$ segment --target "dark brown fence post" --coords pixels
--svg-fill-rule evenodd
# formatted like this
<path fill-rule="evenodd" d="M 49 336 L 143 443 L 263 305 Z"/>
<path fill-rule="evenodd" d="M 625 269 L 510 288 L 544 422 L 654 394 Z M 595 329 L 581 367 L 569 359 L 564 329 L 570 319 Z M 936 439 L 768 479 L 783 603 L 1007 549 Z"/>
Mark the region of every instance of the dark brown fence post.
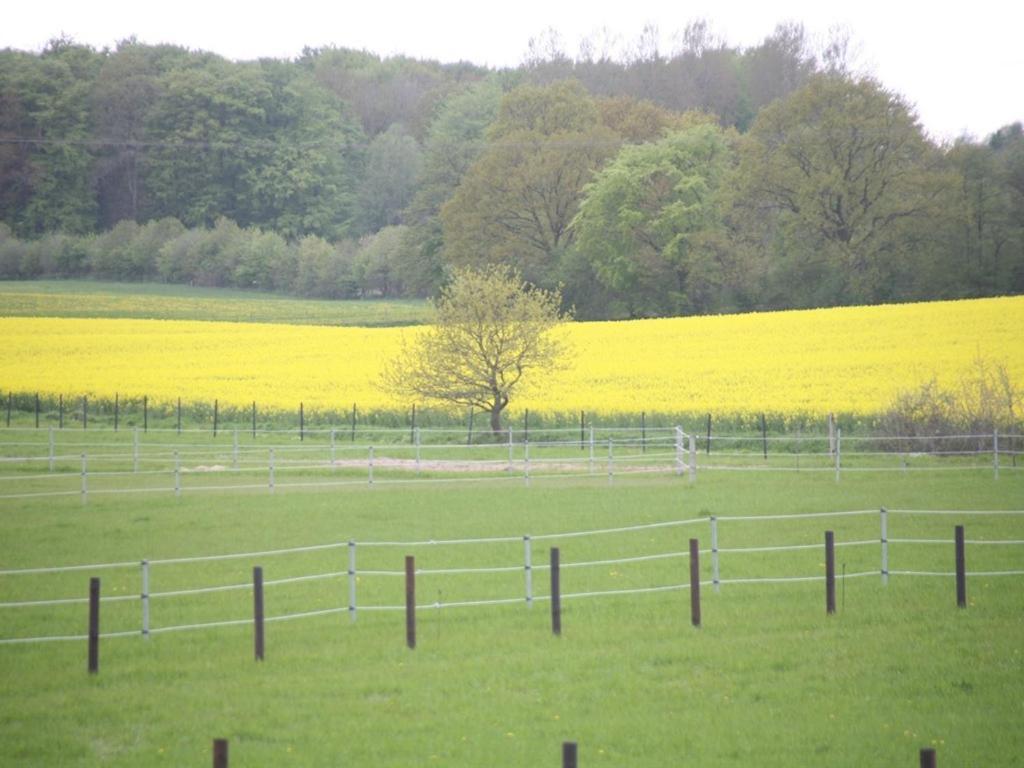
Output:
<path fill-rule="evenodd" d="M 83 429 L 87 429 L 88 417 L 88 400 L 87 396 L 83 396 L 82 402 L 83 414 Z"/>
<path fill-rule="evenodd" d="M 415 649 L 416 645 L 416 608 L 415 585 L 415 560 L 414 556 L 405 556 L 406 604 L 406 633 L 407 645 L 409 649 Z"/>
<path fill-rule="evenodd" d="M 214 739 L 213 744 L 213 768 L 228 768 L 228 741 L 225 739 Z"/>
<path fill-rule="evenodd" d="M 577 758 L 578 746 L 576 742 L 571 742 L 567 741 L 562 743 L 562 764 L 563 768 L 577 768 L 578 763 Z"/>
<path fill-rule="evenodd" d="M 255 566 L 253 570 L 254 608 L 254 644 L 255 660 L 260 661 L 264 660 L 265 645 L 264 620 L 263 567 Z"/>
<path fill-rule="evenodd" d="M 701 624 L 700 583 L 699 554 L 699 540 L 692 537 L 689 541 L 690 575 L 691 613 L 691 621 L 693 626 L 699 628 Z"/>
<path fill-rule="evenodd" d="M 836 612 L 835 589 L 835 566 L 834 543 L 834 531 L 825 531 L 825 554 L 826 576 L 826 610 L 827 614 L 833 614 Z"/>
<path fill-rule="evenodd" d="M 299 422 L 300 442 L 304 442 L 304 403 L 300 402 L 299 415 Z"/>
<path fill-rule="evenodd" d="M 551 595 L 551 609 L 552 631 L 554 635 L 560 636 L 561 632 L 560 577 L 560 549 L 554 546 L 550 551 Z"/>
<path fill-rule="evenodd" d="M 88 632 L 88 673 L 93 674 L 98 673 L 99 655 L 99 622 L 100 600 L 100 579 L 92 576 L 89 583 L 89 609 Z"/>
<path fill-rule="evenodd" d="M 922 748 L 920 751 L 920 768 L 936 768 L 936 751 L 932 748 Z"/>
<path fill-rule="evenodd" d="M 40 420 L 40 398 L 38 392 L 35 395 L 35 428 L 38 429 Z M 115 417 L 115 424 L 116 422 L 116 416 Z"/>
<path fill-rule="evenodd" d="M 967 607 L 966 588 L 965 551 L 964 526 L 959 525 L 955 527 L 955 549 L 956 571 L 956 585 L 957 603 L 958 607 L 963 608 Z"/>
<path fill-rule="evenodd" d="M 64 409 L 63 396 L 62 393 L 59 397 L 59 429 L 63 429 L 64 417 Z M 9 411 L 8 413 L 8 427 L 9 425 Z"/>
<path fill-rule="evenodd" d="M 216 398 L 214 403 L 213 422 L 213 435 L 216 439 L 218 431 L 218 420 L 219 402 Z"/>
<path fill-rule="evenodd" d="M 119 394 L 115 392 L 114 415 L 114 431 L 117 432 L 119 428 Z"/>

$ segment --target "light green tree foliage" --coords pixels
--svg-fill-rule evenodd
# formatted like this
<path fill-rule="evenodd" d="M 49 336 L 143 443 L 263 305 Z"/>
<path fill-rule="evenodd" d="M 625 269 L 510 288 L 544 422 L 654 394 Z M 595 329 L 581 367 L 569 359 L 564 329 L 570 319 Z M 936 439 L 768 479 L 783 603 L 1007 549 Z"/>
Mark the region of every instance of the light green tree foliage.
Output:
<path fill-rule="evenodd" d="M 446 259 L 449 263 L 462 266 L 495 263 L 515 266 L 533 284 L 553 287 L 559 280 L 561 258 L 572 243 L 573 234 L 569 225 L 576 213 L 582 189 L 597 168 L 618 150 L 620 137 L 602 124 L 594 101 L 576 82 L 563 82 L 547 87 L 521 86 L 504 97 L 497 120 L 488 131 L 488 146 L 462 179 L 452 199 L 441 209 Z"/>
<path fill-rule="evenodd" d="M 939 156 L 925 140 L 915 117 L 903 100 L 869 79 L 853 80 L 837 75 L 818 75 L 789 96 L 769 105 L 759 113 L 743 145 L 739 169 L 740 205 L 746 209 L 742 218 L 767 259 L 774 289 L 791 295 L 794 284 L 806 290 L 795 305 L 870 303 L 887 300 L 909 289 L 920 254 L 914 251 L 912 239 L 903 237 L 907 229 L 937 213 L 936 202 L 949 180 L 933 170 Z M 768 288 L 767 304 L 774 303 Z"/>
<path fill-rule="evenodd" d="M 602 169 L 584 191 L 584 198 L 573 224 L 576 234 L 576 248 L 583 258 L 590 261 L 599 280 L 607 287 L 632 317 L 683 314 L 706 310 L 709 297 L 720 278 L 722 249 L 720 192 L 734 157 L 725 133 L 714 125 L 704 124 L 671 134 L 657 142 L 624 147 L 616 158 Z"/>
<path fill-rule="evenodd" d="M 401 294 L 403 290 L 402 281 L 402 265 L 406 258 L 407 227 L 397 225 L 383 228 L 378 232 L 361 239 L 354 261 L 353 275 L 363 297 L 379 297 L 384 298 Z"/>
<path fill-rule="evenodd" d="M 443 289 L 437 301 L 435 323 L 411 340 L 406 339 L 398 356 L 388 364 L 382 378 L 382 385 L 393 394 L 412 400 L 480 410 L 489 414 L 491 430 L 496 434 L 502 431 L 501 415 L 514 396 L 544 371 L 550 372 L 564 364 L 568 351 L 564 343 L 553 336 L 552 330 L 567 317 L 560 312 L 561 298 L 557 292 L 547 292 L 524 284 L 518 274 L 506 267 L 492 265 L 479 270 L 461 268 L 454 271 L 451 282 Z"/>

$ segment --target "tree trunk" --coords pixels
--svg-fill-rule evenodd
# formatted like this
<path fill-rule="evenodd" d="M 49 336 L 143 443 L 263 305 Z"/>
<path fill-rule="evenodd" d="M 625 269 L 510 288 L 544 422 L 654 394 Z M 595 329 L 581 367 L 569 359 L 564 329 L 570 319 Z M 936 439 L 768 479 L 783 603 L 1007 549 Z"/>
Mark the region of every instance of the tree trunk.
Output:
<path fill-rule="evenodd" d="M 490 426 L 493 434 L 497 435 L 503 432 L 501 421 L 501 414 L 504 407 L 500 405 L 496 404 L 491 406 L 490 417 Z"/>

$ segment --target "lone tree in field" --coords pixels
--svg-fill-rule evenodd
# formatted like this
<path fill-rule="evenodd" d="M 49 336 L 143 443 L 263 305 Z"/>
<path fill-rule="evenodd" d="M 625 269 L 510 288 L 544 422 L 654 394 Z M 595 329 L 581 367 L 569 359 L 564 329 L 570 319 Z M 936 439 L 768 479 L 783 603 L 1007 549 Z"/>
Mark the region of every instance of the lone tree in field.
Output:
<path fill-rule="evenodd" d="M 492 266 L 479 269 L 457 269 L 437 300 L 435 324 L 403 342 L 400 354 L 384 369 L 383 382 L 386 389 L 399 396 L 482 410 L 489 413 L 492 433 L 501 433 L 501 414 L 532 371 L 550 371 L 561 366 L 567 349 L 564 343 L 552 337 L 551 330 L 570 316 L 560 311 L 561 293 L 544 291 L 525 284 L 517 273 L 505 267 Z"/>

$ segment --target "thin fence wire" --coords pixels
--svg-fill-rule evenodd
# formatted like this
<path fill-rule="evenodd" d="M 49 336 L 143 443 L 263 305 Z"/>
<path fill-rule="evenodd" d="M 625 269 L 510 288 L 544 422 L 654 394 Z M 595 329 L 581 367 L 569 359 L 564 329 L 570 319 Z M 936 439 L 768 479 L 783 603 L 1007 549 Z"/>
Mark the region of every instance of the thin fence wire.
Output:
<path fill-rule="evenodd" d="M 376 458 L 372 444 L 348 442 L 349 428 L 257 430 L 224 428 L 211 440 L 211 430 L 135 429 L 107 434 L 108 442 L 83 438 L 72 430 L 35 430 L 20 427 L 0 429 L 0 453 L 17 453 L 0 457 L 0 500 L 123 495 L 277 491 L 368 485 L 511 482 L 608 476 L 609 482 L 618 474 L 688 474 L 692 483 L 698 472 L 736 472 L 823 473 L 908 472 L 980 471 L 1014 472 L 1024 468 L 1019 436 L 998 434 L 909 437 L 818 435 L 690 435 L 679 427 L 600 427 L 598 440 L 593 429 L 545 428 L 531 441 L 522 430 L 482 434 L 487 442 L 462 439 L 467 432 L 452 429 L 380 428 L 359 425 L 359 439 L 381 438 Z M 50 471 L 16 471 L 49 464 Z M 235 481 L 260 475 L 267 478 L 258 482 Z M 81 489 L 65 487 L 81 478 Z M 21 438 L 25 433 L 40 438 L 37 442 Z M 86 462 L 81 471 L 66 465 Z M 955 450 L 941 447 L 959 443 Z"/>
<path fill-rule="evenodd" d="M 77 565 L 0 570 L 0 576 L 61 574 L 91 570 L 196 564 L 318 552 L 341 549 L 382 548 L 427 549 L 442 546 L 525 544 L 553 540 L 568 540 L 588 536 L 619 536 L 631 533 L 706 524 L 712 525 L 712 548 L 699 550 L 701 555 L 713 555 L 715 578 L 700 584 L 721 585 L 806 583 L 824 581 L 826 575 L 764 575 L 753 577 L 719 577 L 717 556 L 819 550 L 822 544 L 786 544 L 774 546 L 718 547 L 716 527 L 723 524 L 824 519 L 892 514 L 932 516 L 1024 515 L 1024 510 L 858 510 L 759 516 L 744 515 L 686 519 L 619 527 L 535 535 L 393 541 L 338 542 L 251 552 Z M 358 577 L 404 577 L 404 570 L 356 569 L 352 559 L 349 569 L 299 575 L 264 581 L 265 586 L 336 580 L 340 582 Z M 110 603 L 182 597 L 221 592 L 252 590 L 251 582 L 103 597 L 101 602 Z M 549 564 L 532 564 L 528 553 L 524 563 L 472 567 L 422 568 L 415 573 L 426 575 L 506 574 L 550 570 Z M 252 619 L 229 619 L 159 627 L 148 627 L 148 609 L 146 623 L 142 630 L 103 632 L 103 638 L 127 637 L 252 624 Z M 610 565 L 647 563 L 690 557 L 688 551 L 671 551 L 562 563 L 563 568 L 605 567 Z M 420 610 L 461 607 L 511 605 L 550 600 L 550 595 L 528 593 L 524 596 L 438 601 L 416 606 Z M 644 594 L 689 589 L 688 583 L 594 590 L 563 594 L 567 599 Z M 881 538 L 834 542 L 835 547 L 861 547 L 893 544 L 926 545 L 950 545 L 951 539 L 886 537 L 884 525 Z M 954 572 L 919 569 L 891 569 L 886 559 L 882 569 L 842 574 L 844 579 L 884 576 L 954 577 Z M 85 604 L 88 598 L 72 597 L 0 603 L 0 610 Z M 267 621 L 283 621 L 354 612 L 355 604 L 268 616 Z M 86 635 L 60 635 L 0 639 L 0 645 L 83 640 Z M 1024 569 L 1012 569 L 967 571 L 970 577 L 1007 577 L 1024 575 Z M 965 542 L 973 546 L 1022 546 L 1024 539 L 972 539 Z M 358 611 L 405 611 L 405 605 L 367 605 L 358 605 Z"/>

